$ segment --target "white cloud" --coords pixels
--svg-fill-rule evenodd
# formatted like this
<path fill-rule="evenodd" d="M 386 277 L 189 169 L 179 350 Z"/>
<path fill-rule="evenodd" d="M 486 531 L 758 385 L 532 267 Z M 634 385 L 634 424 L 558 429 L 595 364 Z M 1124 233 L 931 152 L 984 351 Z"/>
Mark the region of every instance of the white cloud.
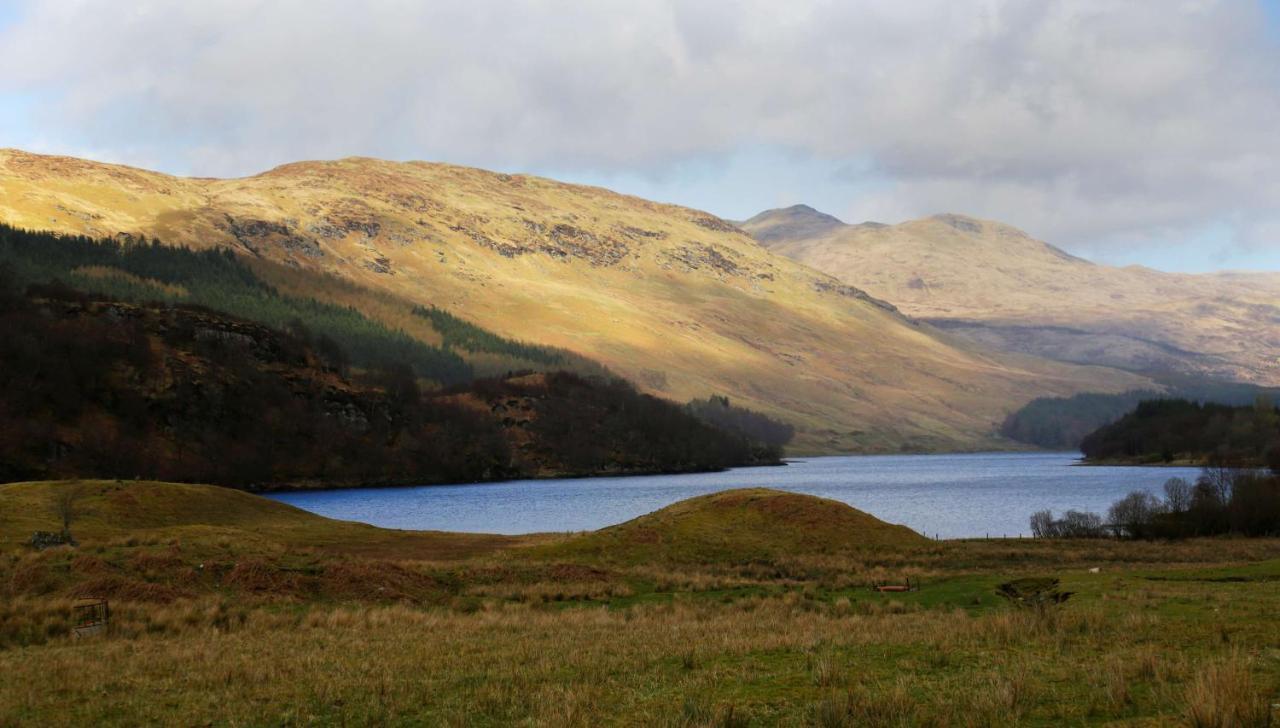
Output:
<path fill-rule="evenodd" d="M 573 170 L 595 175 L 660 173 L 694 160 L 763 146 L 870 168 L 878 191 L 836 211 L 854 219 L 894 219 L 948 209 L 1004 219 L 1061 244 L 1093 247 L 1202 229 L 1208 220 L 1227 220 L 1243 232 L 1238 244 L 1267 246 L 1280 219 L 1280 50 L 1260 6 L 1245 0 L 1062 0 L 770 1 L 470 0 L 465 2 L 204 0 L 198 3 L 28 2 L 19 20 L 0 37 L 0 92 L 53 92 L 30 117 L 44 138 L 61 136 L 77 148 L 110 149 L 128 161 L 164 159 L 171 170 L 202 174 L 246 174 L 290 160 L 355 154 L 444 160 L 490 167 Z"/>

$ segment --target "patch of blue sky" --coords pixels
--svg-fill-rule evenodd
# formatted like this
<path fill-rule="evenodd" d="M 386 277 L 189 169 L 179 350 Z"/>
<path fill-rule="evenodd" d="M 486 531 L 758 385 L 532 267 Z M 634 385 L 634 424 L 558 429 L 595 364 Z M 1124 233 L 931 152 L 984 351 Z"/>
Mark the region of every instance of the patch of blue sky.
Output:
<path fill-rule="evenodd" d="M 40 94 L 7 90 L 0 78 L 0 146 L 10 146 L 19 147 L 28 146 L 34 141 L 33 126 L 30 120 L 33 109 L 41 98 Z M 6 33 L 21 17 L 24 3 L 14 0 L 0 0 L 0 42 Z"/>
<path fill-rule="evenodd" d="M 23 147 L 31 145 L 36 139 L 35 126 L 32 120 L 33 114 L 43 95 L 29 92 L 0 91 L 0 146 Z"/>
<path fill-rule="evenodd" d="M 24 3 L 13 0 L 0 0 L 0 32 L 2 32 L 10 25 L 17 21 L 21 15 Z"/>
<path fill-rule="evenodd" d="M 1268 26 L 1273 36 L 1280 41 L 1280 0 L 1259 0 L 1259 1 L 1268 20 Z"/>
<path fill-rule="evenodd" d="M 1234 225 L 1224 222 L 1206 224 L 1196 232 L 1181 236 L 1172 236 L 1157 244 L 1149 240 L 1121 241 L 1115 241 L 1095 249 L 1080 251 L 1081 256 L 1100 263 L 1119 266 L 1140 265 L 1168 272 L 1194 273 L 1225 270 L 1280 271 L 1280 248 L 1274 247 L 1246 246 L 1239 243 L 1239 231 Z"/>

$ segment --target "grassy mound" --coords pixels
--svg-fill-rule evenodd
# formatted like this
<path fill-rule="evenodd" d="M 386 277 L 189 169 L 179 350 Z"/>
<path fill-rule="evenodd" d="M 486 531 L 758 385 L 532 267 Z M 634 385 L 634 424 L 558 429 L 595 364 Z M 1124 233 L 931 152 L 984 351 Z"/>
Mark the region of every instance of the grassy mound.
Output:
<path fill-rule="evenodd" d="M 491 535 L 396 531 L 325 518 L 273 500 L 224 487 L 140 481 L 74 480 L 0 485 L 0 550 L 15 548 L 29 539 L 34 531 L 59 531 L 61 526 L 57 503 L 70 495 L 73 511 L 72 534 L 82 545 L 91 546 L 128 539 L 159 540 L 178 539 L 189 545 L 232 542 L 246 552 L 298 547 L 363 555 L 429 559 L 468 556 L 518 543 L 520 539 Z"/>
<path fill-rule="evenodd" d="M 593 557 L 621 563 L 652 561 L 703 562 L 746 561 L 790 554 L 834 553 L 863 549 L 903 549 L 928 543 L 926 538 L 903 526 L 889 524 L 838 501 L 768 489 L 741 489 L 721 492 L 682 501 L 640 518 L 560 543 L 539 547 L 534 552 L 546 557 Z"/>
<path fill-rule="evenodd" d="M 21 483 L 0 486 L 0 493 L 9 507 L 0 513 L 0 524 L 7 538 L 36 529 L 55 530 L 55 500 L 71 494 L 75 516 L 73 527 L 78 536 L 110 537 L 146 529 L 199 525 L 294 529 L 317 524 L 325 519 L 285 504 L 230 489 L 213 486 L 135 481 L 60 481 Z"/>

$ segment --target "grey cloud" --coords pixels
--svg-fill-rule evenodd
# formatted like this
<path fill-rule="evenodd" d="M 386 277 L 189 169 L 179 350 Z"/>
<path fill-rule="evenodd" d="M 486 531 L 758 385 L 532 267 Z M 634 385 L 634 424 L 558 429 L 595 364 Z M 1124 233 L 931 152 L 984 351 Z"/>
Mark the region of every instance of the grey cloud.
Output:
<path fill-rule="evenodd" d="M 850 219 L 891 219 L 950 209 L 1007 220 L 1058 243 L 1096 245 L 1194 229 L 1211 220 L 1230 220 L 1242 231 L 1241 245 L 1274 245 L 1280 172 L 1280 50 L 1257 5 L 1241 0 L 1008 0 L 831 1 L 653 2 L 535 0 L 446 2 L 259 2 L 247 0 L 133 3 L 82 1 L 27 4 L 22 18 L 0 40 L 0 90 L 54 89 L 56 101 L 40 106 L 36 122 L 89 148 L 121 150 L 131 161 L 164 159 L 172 170 L 203 174 L 245 174 L 292 159 L 358 154 L 444 160 L 490 167 L 659 172 L 685 160 L 766 144 L 870 168 L 881 179 L 880 192 L 850 202 Z"/>

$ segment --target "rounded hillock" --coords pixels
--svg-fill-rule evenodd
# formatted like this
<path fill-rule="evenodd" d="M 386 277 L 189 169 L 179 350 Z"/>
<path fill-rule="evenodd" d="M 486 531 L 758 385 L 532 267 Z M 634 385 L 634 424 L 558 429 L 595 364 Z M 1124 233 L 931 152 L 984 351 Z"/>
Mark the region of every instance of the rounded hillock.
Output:
<path fill-rule="evenodd" d="M 279 502 L 225 487 L 143 481 L 75 480 L 8 484 L 0 487 L 0 496 L 9 507 L 0 516 L 0 530 L 13 539 L 25 539 L 35 530 L 56 530 L 59 526 L 57 500 L 70 498 L 74 514 L 73 533 L 105 538 L 155 529 L 194 526 L 232 527 L 251 530 L 312 527 L 331 522 L 319 516 Z"/>
<path fill-rule="evenodd" d="M 903 526 L 890 524 L 840 502 L 813 496 L 760 488 L 725 491 L 685 500 L 639 518 L 539 549 L 540 554 L 551 557 L 589 556 L 617 562 L 671 561 L 697 562 L 744 561 L 796 554 L 829 553 L 911 547 L 928 543 L 926 538 Z"/>
<path fill-rule="evenodd" d="M 71 480 L 0 484 L 0 550 L 25 548 L 35 532 L 58 532 L 61 528 L 59 503 L 69 503 L 73 514 L 71 533 L 82 546 L 93 547 L 127 542 L 152 543 L 182 542 L 184 550 L 224 552 L 227 548 L 242 555 L 260 556 L 293 547 L 313 548 L 328 552 L 381 558 L 453 559 L 517 545 L 521 538 L 496 535 L 384 529 L 365 524 L 330 519 L 266 497 L 224 487 L 147 481 L 101 480 Z"/>

